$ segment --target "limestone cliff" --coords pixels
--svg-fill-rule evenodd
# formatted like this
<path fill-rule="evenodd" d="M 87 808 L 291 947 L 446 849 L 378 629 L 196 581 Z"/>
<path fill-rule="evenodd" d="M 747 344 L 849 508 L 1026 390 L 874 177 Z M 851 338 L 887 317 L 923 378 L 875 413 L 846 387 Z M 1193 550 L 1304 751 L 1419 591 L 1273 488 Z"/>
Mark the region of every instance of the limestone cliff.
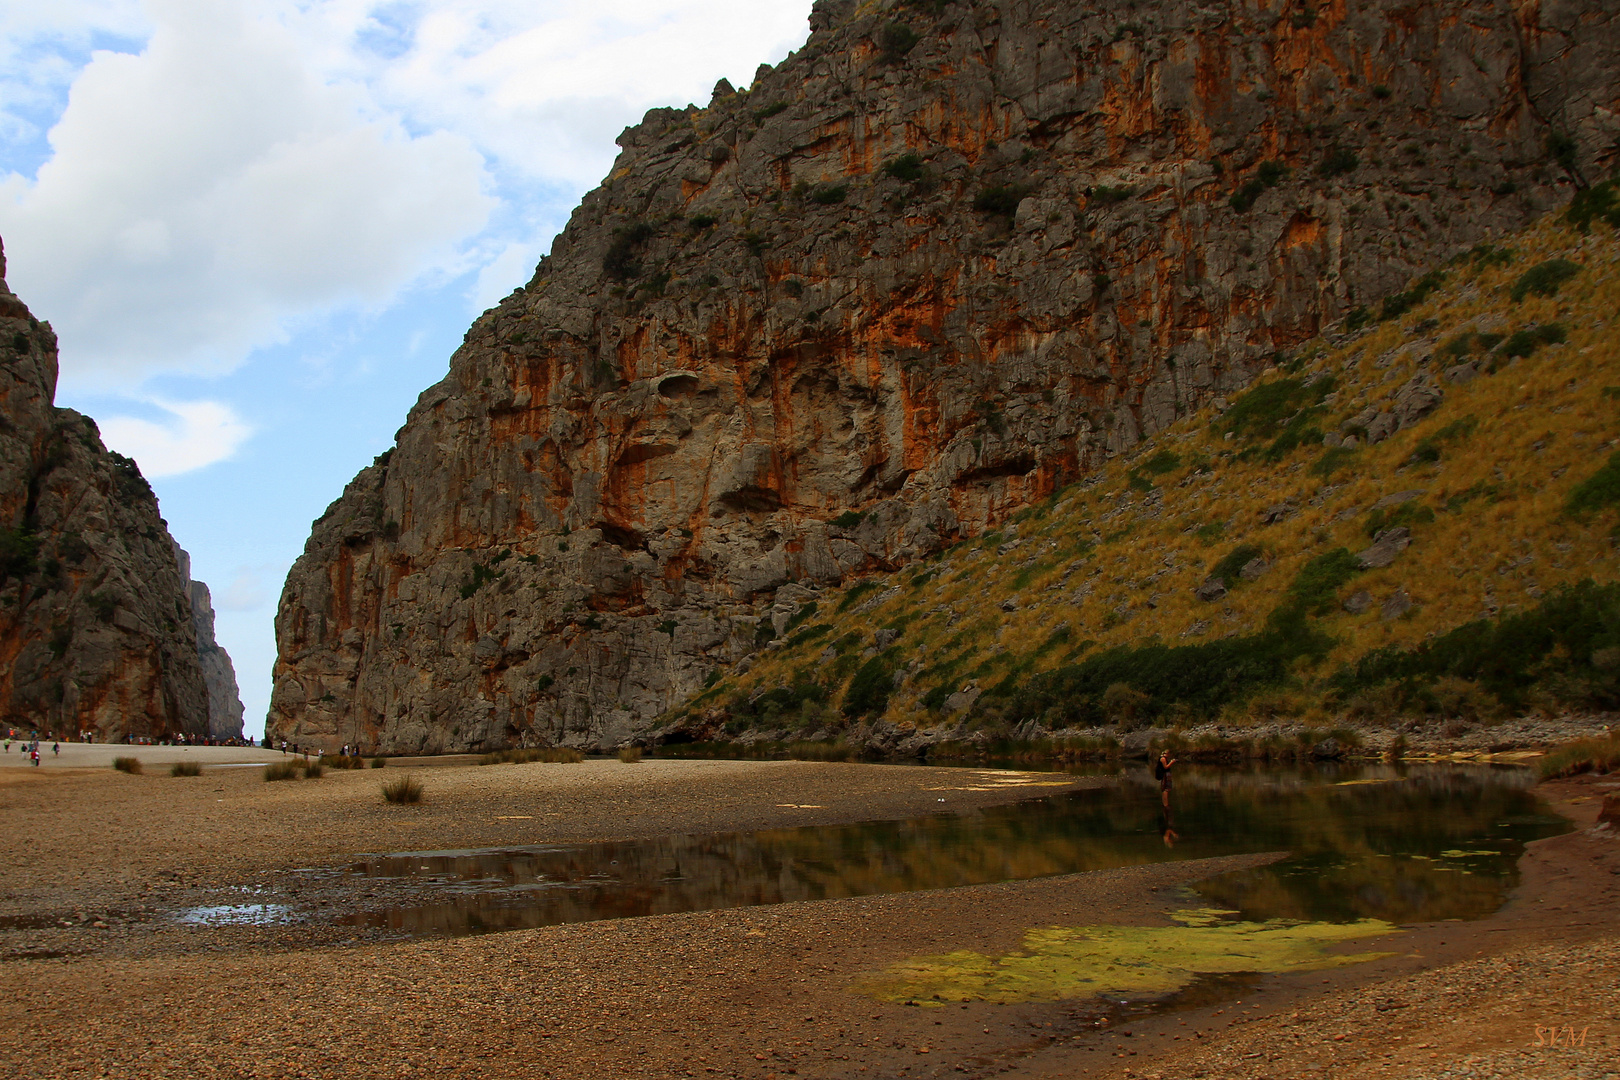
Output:
<path fill-rule="evenodd" d="M 234 730 L 224 716 L 218 729 L 210 727 L 210 696 L 201 661 L 189 579 L 150 488 L 133 461 L 105 448 L 91 418 L 53 405 L 58 371 L 56 337 L 4 284 L 5 259 L 0 252 L 0 707 L 4 726 L 71 736 L 90 731 L 101 742 L 136 736 L 241 734 L 241 705 L 237 702 Z M 233 677 L 228 696 L 236 697 Z"/>
<path fill-rule="evenodd" d="M 182 580 L 186 582 L 185 592 L 196 638 L 198 658 L 208 696 L 208 716 L 207 735 L 219 738 L 238 738 L 242 736 L 244 713 L 231 657 L 215 638 L 215 614 L 212 607 L 210 590 L 206 584 L 190 577 L 190 555 L 176 545 L 175 552 Z"/>
<path fill-rule="evenodd" d="M 1620 38 L 1602 1 L 1383 3 L 871 3 L 820 1 L 806 47 L 740 93 L 722 82 L 708 108 L 658 109 L 623 134 L 612 175 L 585 199 L 530 282 L 474 323 L 444 380 L 421 395 L 392 449 L 359 475 L 317 523 L 282 595 L 270 731 L 306 742 L 427 750 L 555 741 L 610 745 L 746 657 L 817 587 L 901 564 L 982 529 L 1214 398 L 1245 386 L 1272 356 L 1404 285 L 1415 269 L 1528 220 L 1615 163 Z"/>

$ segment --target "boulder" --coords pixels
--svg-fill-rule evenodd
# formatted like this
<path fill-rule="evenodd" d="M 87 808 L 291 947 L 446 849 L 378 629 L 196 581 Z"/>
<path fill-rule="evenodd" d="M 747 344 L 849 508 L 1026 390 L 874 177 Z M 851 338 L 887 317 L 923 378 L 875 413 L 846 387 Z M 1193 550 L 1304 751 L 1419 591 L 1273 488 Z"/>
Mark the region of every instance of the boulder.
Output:
<path fill-rule="evenodd" d="M 1357 554 L 1356 558 L 1362 569 L 1370 569 L 1386 567 L 1392 564 L 1396 559 L 1411 543 L 1410 530 L 1405 525 L 1379 532 L 1372 545 Z"/>

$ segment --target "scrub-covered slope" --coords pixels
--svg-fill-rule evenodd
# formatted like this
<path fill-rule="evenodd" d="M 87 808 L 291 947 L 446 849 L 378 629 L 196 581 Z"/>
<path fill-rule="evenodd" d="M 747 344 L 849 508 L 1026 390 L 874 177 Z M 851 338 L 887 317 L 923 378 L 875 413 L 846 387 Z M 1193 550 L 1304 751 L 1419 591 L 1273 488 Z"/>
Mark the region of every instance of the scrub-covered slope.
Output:
<path fill-rule="evenodd" d="M 360 474 L 317 524 L 281 598 L 270 732 L 306 743 L 411 751 L 557 742 L 610 746 L 692 694 L 761 641 L 759 623 L 820 587 L 899 567 L 988 528 L 1250 379 L 1325 326 L 1401 287 L 1412 273 L 1552 208 L 1612 161 L 1620 128 L 1620 34 L 1598 0 L 1518 6 L 1487 0 L 1410 4 L 1015 2 L 821 2 L 806 47 L 739 93 L 723 82 L 706 108 L 658 109 L 623 134 L 612 175 L 585 199 L 530 282 L 474 323 L 443 381 L 422 395 L 390 452 Z"/>
<path fill-rule="evenodd" d="M 955 740 L 1044 738 L 1051 730 L 1276 720 L 1326 727 L 1347 721 L 1376 725 L 1429 716 L 1467 725 L 1532 711 L 1620 709 L 1620 371 L 1620 241 L 1620 199 L 1611 183 L 1579 199 L 1573 227 L 1561 215 L 1521 235 L 1465 253 L 1366 314 L 1364 329 L 1305 344 L 1243 393 L 1217 402 L 990 533 L 899 574 L 824 593 L 796 611 L 750 670 L 723 678 L 666 724 L 667 739 L 844 739 L 888 749 Z"/>

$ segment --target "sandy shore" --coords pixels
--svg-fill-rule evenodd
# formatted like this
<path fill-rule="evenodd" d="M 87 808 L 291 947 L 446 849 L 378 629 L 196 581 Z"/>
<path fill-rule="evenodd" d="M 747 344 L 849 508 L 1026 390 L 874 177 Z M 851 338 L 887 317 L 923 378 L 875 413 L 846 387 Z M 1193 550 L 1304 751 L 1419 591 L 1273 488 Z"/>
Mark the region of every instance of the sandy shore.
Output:
<path fill-rule="evenodd" d="M 1504 1076 L 1606 1076 L 1616 1048 L 1620 933 L 1620 842 L 1586 828 L 1532 845 L 1510 903 L 1486 920 L 1412 927 L 1383 944 L 1393 956 L 1328 972 L 1262 977 L 1148 1016 L 1088 1000 L 914 1008 L 852 993 L 860 977 L 918 954 L 1011 950 L 1030 927 L 1103 923 L 1163 925 L 1182 885 L 1267 856 L 1170 863 L 1013 883 L 589 923 L 448 940 L 371 941 L 328 927 L 198 929 L 172 926 L 152 913 L 217 897 L 300 867 L 339 864 L 358 852 L 590 840 L 919 816 L 1063 790 L 1073 779 L 1051 774 L 792 762 L 594 761 L 583 764 L 424 768 L 429 799 L 418 807 L 385 806 L 376 793 L 385 769 L 266 785 L 256 770 L 211 768 L 195 779 L 74 769 L 0 772 L 0 829 L 17 838 L 0 857 L 0 1067 L 8 1075 L 98 1077 L 462 1076 L 591 1078 L 620 1076 L 849 1077 L 983 1076 L 1254 1077 L 1438 1075 L 1472 1057 Z M 1559 810 L 1590 827 L 1603 781 L 1589 778 L 1545 788 Z M 1553 1020 L 1587 1034 L 1585 1046 L 1534 1045 Z"/>

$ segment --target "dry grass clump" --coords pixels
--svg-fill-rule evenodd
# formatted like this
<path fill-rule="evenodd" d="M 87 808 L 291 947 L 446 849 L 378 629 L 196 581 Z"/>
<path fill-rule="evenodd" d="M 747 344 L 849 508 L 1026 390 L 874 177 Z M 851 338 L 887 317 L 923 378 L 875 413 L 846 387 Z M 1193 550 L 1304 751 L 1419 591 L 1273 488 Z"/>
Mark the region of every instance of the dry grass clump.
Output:
<path fill-rule="evenodd" d="M 137 758 L 120 756 L 113 759 L 112 766 L 115 770 L 134 775 L 140 775 L 143 771 L 142 762 Z"/>
<path fill-rule="evenodd" d="M 300 764 L 295 761 L 283 761 L 270 764 L 265 769 L 263 778 L 267 782 L 295 779 L 299 776 L 301 771 Z"/>
<path fill-rule="evenodd" d="M 628 746 L 619 749 L 617 754 L 619 762 L 628 763 L 636 763 L 642 761 L 643 757 L 643 751 L 641 747 Z"/>
<path fill-rule="evenodd" d="M 193 761 L 176 762 L 171 766 L 170 775 L 174 777 L 192 777 L 199 776 L 201 772 L 200 763 Z"/>
<path fill-rule="evenodd" d="M 380 769 L 386 767 L 387 761 L 385 757 L 378 756 L 370 759 L 369 767 L 373 769 Z"/>
<path fill-rule="evenodd" d="M 1538 762 L 1538 772 L 1541 779 L 1565 778 L 1587 772 L 1608 773 L 1620 767 L 1620 735 L 1611 734 L 1608 738 L 1578 740 L 1555 749 Z"/>
<path fill-rule="evenodd" d="M 381 792 L 386 802 L 394 804 L 414 804 L 422 801 L 424 790 L 422 783 L 412 774 L 406 774 L 382 785 Z"/>
<path fill-rule="evenodd" d="M 582 763 L 585 756 L 581 750 L 569 747 L 546 747 L 544 748 L 532 748 L 510 749 L 492 752 L 484 755 L 479 759 L 478 765 L 490 765 L 508 763 L 529 763 L 536 762 L 559 763 Z"/>
<path fill-rule="evenodd" d="M 321 778 L 324 774 L 325 770 L 322 764 L 318 761 L 307 764 L 303 768 L 303 774 L 305 779 L 314 779 Z"/>
<path fill-rule="evenodd" d="M 356 756 L 334 755 L 323 755 L 319 759 L 319 763 L 324 767 L 342 770 L 356 770 L 365 768 L 365 762 L 363 758 Z"/>

